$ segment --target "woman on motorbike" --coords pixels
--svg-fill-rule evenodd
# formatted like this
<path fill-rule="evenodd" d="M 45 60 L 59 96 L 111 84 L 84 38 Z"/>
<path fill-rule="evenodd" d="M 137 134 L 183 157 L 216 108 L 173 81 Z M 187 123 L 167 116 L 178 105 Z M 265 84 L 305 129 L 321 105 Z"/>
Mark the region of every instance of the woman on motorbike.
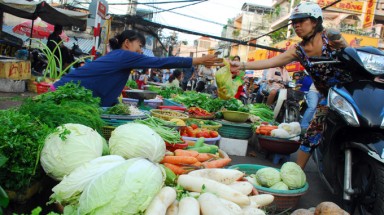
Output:
<path fill-rule="evenodd" d="M 231 70 L 248 69 L 260 70 L 263 69 L 283 66 L 294 61 L 300 61 L 312 78 L 316 88 L 323 96 L 327 96 L 329 88 L 333 86 L 337 83 L 351 82 L 351 77 L 350 73 L 334 67 L 330 64 L 313 65 L 311 57 L 332 57 L 332 50 L 346 47 L 347 45 L 343 38 L 336 40 L 330 41 L 327 36 L 327 32 L 323 27 L 323 18 L 322 11 L 318 4 L 311 2 L 302 2 L 293 9 L 290 17 L 291 23 L 296 33 L 302 40 L 302 41 L 281 54 L 269 59 L 244 63 L 231 62 Z M 313 150 L 319 143 L 323 129 L 323 124 L 328 110 L 326 106 L 318 106 L 316 114 L 309 127 L 302 141 L 298 155 L 297 164 L 304 168 Z"/>
<path fill-rule="evenodd" d="M 109 107 L 118 103 L 118 99 L 127 81 L 128 81 L 129 73 L 133 68 L 137 69 L 152 68 L 188 68 L 194 65 L 204 64 L 208 66 L 212 66 L 223 61 L 214 55 L 209 55 L 202 57 L 193 58 L 185 57 L 168 57 L 164 58 L 154 57 L 150 57 L 142 54 L 142 47 L 144 47 L 146 42 L 144 35 L 136 31 L 130 30 L 125 30 L 120 34 L 109 40 L 110 47 L 114 50 L 107 54 L 91 62 L 86 64 L 82 67 L 77 68 L 62 78 L 53 85 L 53 90 L 58 87 L 63 85 L 68 82 L 80 83 L 80 85 L 93 91 L 93 96 L 101 98 L 101 107 Z"/>

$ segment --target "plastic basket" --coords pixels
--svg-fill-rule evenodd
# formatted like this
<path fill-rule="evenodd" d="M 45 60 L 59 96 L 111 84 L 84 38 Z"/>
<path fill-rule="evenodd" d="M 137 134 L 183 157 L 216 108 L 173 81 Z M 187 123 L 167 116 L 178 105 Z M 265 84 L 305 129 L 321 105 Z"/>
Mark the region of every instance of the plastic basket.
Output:
<path fill-rule="evenodd" d="M 168 99 L 163 99 L 163 105 L 166 106 L 178 106 L 183 107 L 183 104 L 181 104 L 172 100 Z"/>
<path fill-rule="evenodd" d="M 268 152 L 273 153 L 287 155 L 296 152 L 300 146 L 300 142 L 286 139 L 284 139 L 273 137 L 261 135 L 257 135 L 258 141 L 260 145 L 260 147 Z"/>
<path fill-rule="evenodd" d="M 111 136 L 112 131 L 117 127 L 114 126 L 104 126 L 101 128 L 102 136 L 108 141 Z"/>
<path fill-rule="evenodd" d="M 224 120 L 220 120 L 222 121 L 215 121 L 221 123 L 222 125 L 223 126 L 218 129 L 219 134 L 223 137 L 235 139 L 247 139 L 251 137 L 253 133 L 253 132 L 251 128 L 251 124 L 243 123 L 235 123 Z"/>
<path fill-rule="evenodd" d="M 150 100 L 144 100 L 144 104 L 145 104 L 155 109 L 159 109 L 157 108 L 163 104 L 163 100 L 157 99 L 152 99 Z"/>
<path fill-rule="evenodd" d="M 261 194 L 270 194 L 274 196 L 274 200 L 272 204 L 267 207 L 269 207 L 274 209 L 277 211 L 283 211 L 289 209 L 294 209 L 298 203 L 302 195 L 304 195 L 307 191 L 309 187 L 308 183 L 306 183 L 303 188 L 292 190 L 277 190 L 263 187 L 255 185 L 254 186 L 258 191 Z M 255 174 L 259 169 L 266 168 L 267 166 L 247 164 L 237 164 L 239 165 L 234 165 L 227 168 L 232 169 L 236 169 L 245 173 L 246 175 Z"/>
<path fill-rule="evenodd" d="M 177 106 L 159 106 L 158 109 L 165 110 L 173 110 L 182 112 L 186 111 L 186 108 L 185 107 Z"/>
<path fill-rule="evenodd" d="M 37 94 L 40 94 L 48 92 L 48 89 L 49 91 L 51 85 L 46 83 L 39 83 L 35 82 L 33 83 L 37 86 L 36 87 Z"/>
<path fill-rule="evenodd" d="M 187 119 L 189 120 L 185 120 L 187 121 L 187 125 L 192 124 L 190 123 L 194 123 L 198 124 L 199 127 L 204 128 L 211 130 L 218 131 L 221 126 L 222 128 L 222 124 L 218 122 L 214 121 L 208 120 L 210 121 L 215 123 L 215 125 L 210 125 L 204 124 L 207 120 L 203 120 L 192 118 Z"/>
<path fill-rule="evenodd" d="M 166 120 L 168 120 L 168 121 L 174 118 L 176 118 L 184 120 L 188 119 L 188 115 L 181 113 L 177 111 L 169 110 L 164 110 L 154 109 L 150 111 L 153 116 Z"/>
<path fill-rule="evenodd" d="M 138 99 L 126 98 L 122 98 L 122 103 L 129 105 L 136 106 L 137 106 L 139 100 Z"/>
<path fill-rule="evenodd" d="M 218 137 L 214 138 L 204 138 L 204 142 L 207 144 L 210 144 L 215 145 L 221 138 L 220 134 Z M 182 136 L 182 139 L 186 141 L 191 141 L 196 142 L 199 138 L 190 137 Z"/>

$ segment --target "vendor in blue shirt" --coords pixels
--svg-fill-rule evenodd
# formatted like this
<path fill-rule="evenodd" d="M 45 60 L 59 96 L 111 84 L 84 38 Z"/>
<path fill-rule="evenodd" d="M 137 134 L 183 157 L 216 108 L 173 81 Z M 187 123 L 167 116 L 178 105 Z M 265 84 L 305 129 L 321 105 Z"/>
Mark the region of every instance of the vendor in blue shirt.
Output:
<path fill-rule="evenodd" d="M 162 58 L 146 56 L 142 54 L 142 47 L 144 47 L 146 42 L 144 37 L 141 33 L 131 30 L 125 30 L 120 34 L 109 40 L 110 47 L 113 51 L 83 66 L 72 71 L 68 74 L 64 76 L 53 85 L 54 89 L 69 82 L 80 83 L 80 85 L 93 91 L 93 97 L 101 97 L 101 107 L 110 107 L 118 103 L 117 97 L 118 98 L 127 82 L 131 69 L 156 68 L 189 68 L 193 65 L 203 64 L 207 66 L 212 66 L 223 61 L 214 55 L 207 55 L 203 57 L 196 58 L 182 57 L 170 57 Z"/>

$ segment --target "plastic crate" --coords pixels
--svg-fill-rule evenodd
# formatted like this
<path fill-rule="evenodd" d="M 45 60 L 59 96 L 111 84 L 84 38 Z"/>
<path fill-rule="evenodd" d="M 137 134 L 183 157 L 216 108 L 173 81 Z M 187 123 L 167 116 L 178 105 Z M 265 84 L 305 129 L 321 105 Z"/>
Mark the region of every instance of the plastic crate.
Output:
<path fill-rule="evenodd" d="M 218 137 L 212 138 L 204 138 L 204 143 L 214 145 L 219 141 L 220 141 L 221 137 L 220 134 Z M 182 139 L 185 141 L 191 141 L 196 142 L 199 138 L 190 137 L 184 136 L 182 136 Z"/>
<path fill-rule="evenodd" d="M 277 190 L 259 186 L 255 185 L 254 186 L 258 191 L 261 194 L 270 194 L 274 196 L 274 200 L 272 204 L 268 206 L 269 208 L 274 209 L 277 211 L 284 211 L 288 209 L 294 209 L 298 203 L 302 195 L 304 195 L 307 191 L 309 187 L 308 183 L 306 183 L 303 188 L 292 190 Z M 257 165 L 247 164 L 239 164 L 237 165 L 230 166 L 227 168 L 232 169 L 236 169 L 243 172 L 247 175 L 254 174 L 260 169 L 268 167 L 268 166 Z"/>
<path fill-rule="evenodd" d="M 243 123 L 237 123 L 231 122 L 224 120 L 222 120 L 217 122 L 223 125 L 218 130 L 219 134 L 223 137 L 235 139 L 247 139 L 251 137 L 253 133 L 251 124 Z"/>
<path fill-rule="evenodd" d="M 168 99 L 163 99 L 163 105 L 166 106 L 177 106 L 184 107 L 183 104 L 181 104 L 172 100 Z"/>

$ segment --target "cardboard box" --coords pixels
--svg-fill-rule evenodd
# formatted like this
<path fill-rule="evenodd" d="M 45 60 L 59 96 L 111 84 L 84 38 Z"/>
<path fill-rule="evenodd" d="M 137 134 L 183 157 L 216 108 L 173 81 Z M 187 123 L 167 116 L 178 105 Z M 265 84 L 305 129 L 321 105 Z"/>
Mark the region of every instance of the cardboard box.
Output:
<path fill-rule="evenodd" d="M 13 59 L 9 59 L 5 60 L 0 60 L 0 78 L 10 79 L 15 80 L 20 80 L 29 79 L 31 76 L 31 66 L 30 61 L 25 61 Z"/>
<path fill-rule="evenodd" d="M 225 152 L 229 155 L 244 156 L 246 156 L 248 144 L 248 139 L 244 140 L 238 139 L 224 138 L 222 137 L 219 144 L 219 148 Z"/>

